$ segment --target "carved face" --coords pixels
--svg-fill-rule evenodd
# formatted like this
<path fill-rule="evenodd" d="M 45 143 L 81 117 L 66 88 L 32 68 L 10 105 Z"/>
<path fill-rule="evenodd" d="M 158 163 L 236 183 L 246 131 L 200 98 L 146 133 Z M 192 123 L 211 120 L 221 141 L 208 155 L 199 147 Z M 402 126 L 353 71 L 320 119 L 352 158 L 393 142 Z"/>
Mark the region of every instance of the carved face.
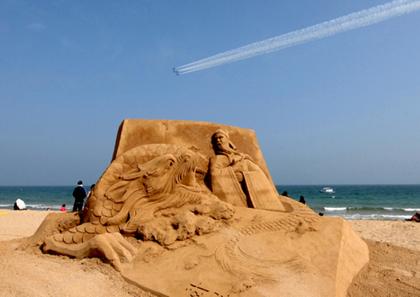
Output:
<path fill-rule="evenodd" d="M 217 151 L 229 151 L 230 147 L 229 146 L 229 140 L 224 133 L 215 133 L 213 136 L 213 144 Z"/>

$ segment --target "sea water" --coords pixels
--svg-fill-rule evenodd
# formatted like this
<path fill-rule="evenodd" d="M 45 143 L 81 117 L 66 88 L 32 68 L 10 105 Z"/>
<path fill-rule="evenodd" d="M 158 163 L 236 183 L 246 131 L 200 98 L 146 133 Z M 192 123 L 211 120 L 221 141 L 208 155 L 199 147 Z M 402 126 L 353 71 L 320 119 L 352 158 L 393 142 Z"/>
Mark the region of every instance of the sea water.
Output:
<path fill-rule="evenodd" d="M 410 218 L 416 211 L 420 212 L 420 185 L 336 185 L 302 186 L 278 185 L 277 189 L 279 193 L 287 190 L 289 197 L 298 200 L 300 195 L 304 196 L 308 206 L 318 213 L 322 213 L 327 216 L 339 216 L 349 219 L 392 220 L 399 220 Z M 72 192 L 74 186 L 0 186 L 0 208 L 7 209 L 12 209 L 15 199 L 20 198 L 25 201 L 28 209 L 43 210 L 51 209 L 58 210 L 63 203 L 66 204 L 68 209 L 72 209 L 73 201 Z M 336 192 L 332 194 L 326 193 L 321 193 L 320 189 L 325 186 L 331 186 Z"/>
<path fill-rule="evenodd" d="M 72 195 L 74 186 L 0 186 L 0 208 L 7 209 L 12 209 L 15 201 L 18 198 L 22 199 L 25 203 L 28 209 L 41 210 L 58 210 L 62 204 L 66 204 L 67 209 L 71 209 L 74 201 Z M 85 190 L 88 191 L 88 190 L 85 186 Z"/>
<path fill-rule="evenodd" d="M 416 212 L 420 212 L 420 185 L 330 185 L 308 186 L 292 186 L 282 185 L 277 187 L 279 194 L 286 190 L 289 196 L 298 200 L 301 194 L 304 196 L 308 206 L 318 213 L 322 213 L 327 216 L 340 216 L 347 219 L 370 220 L 402 220 L 410 217 Z M 325 186 L 329 186 L 333 188 L 336 193 L 321 193 L 320 190 Z"/>

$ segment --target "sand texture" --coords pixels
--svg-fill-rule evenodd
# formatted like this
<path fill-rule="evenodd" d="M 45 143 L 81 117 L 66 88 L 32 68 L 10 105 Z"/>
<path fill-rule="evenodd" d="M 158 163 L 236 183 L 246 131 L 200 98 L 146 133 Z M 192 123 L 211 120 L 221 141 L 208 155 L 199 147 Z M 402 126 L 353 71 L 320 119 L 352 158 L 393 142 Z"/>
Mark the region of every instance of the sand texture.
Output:
<path fill-rule="evenodd" d="M 121 276 L 109 265 L 103 263 L 97 259 L 76 260 L 67 257 L 42 254 L 41 251 L 28 252 L 19 250 L 22 238 L 33 234 L 49 212 L 45 211 L 12 211 L 0 210 L 0 268 L 0 297 L 45 297 L 49 296 L 78 297 L 82 296 L 91 297 L 101 296 L 106 297 L 120 296 L 124 297 L 133 296 L 151 296 L 149 294 L 123 280 Z"/>
<path fill-rule="evenodd" d="M 355 278 L 352 284 L 348 290 L 348 297 L 372 297 L 376 296 L 393 297 L 411 297 L 420 296 L 420 223 L 401 221 L 352 221 L 353 228 L 365 239 L 368 244 L 370 252 L 370 262 Z"/>
<path fill-rule="evenodd" d="M 348 290 L 348 297 L 415 297 L 420 296 L 420 250 L 411 250 L 403 247 L 395 246 L 385 242 L 378 242 L 367 240 L 370 252 L 370 263 L 356 276 Z"/>
<path fill-rule="evenodd" d="M 211 135 L 218 129 L 222 128 L 229 132 L 230 137 L 237 147 L 243 152 L 251 156 L 254 161 L 259 165 L 271 182 L 271 176 L 258 143 L 256 135 L 254 130 L 225 125 L 206 122 L 189 121 L 181 120 L 159 120 L 127 119 L 121 123 L 115 145 L 115 149 L 113 155 L 113 159 L 140 145 L 155 144 L 163 143 L 177 145 L 193 145 L 206 155 L 211 155 L 212 151 L 210 143 Z"/>
<path fill-rule="evenodd" d="M 8 240 L 30 236 L 35 233 L 38 227 L 44 219 L 50 212 L 44 211 L 20 211 L 0 210 L 0 241 Z"/>
<path fill-rule="evenodd" d="M 0 296 L 82 296 L 148 296 L 149 294 L 123 280 L 119 274 L 109 265 L 95 259 L 76 260 L 61 256 L 46 255 L 41 253 L 32 253 L 16 250 L 20 238 L 30 235 L 34 232 L 48 212 L 25 211 L 21 212 L 7 211 L 2 210 L 0 217 L 0 264 L 2 268 L 0 272 Z M 420 224 L 408 222 L 376 221 L 351 221 L 354 227 L 368 243 L 370 254 L 370 262 L 355 278 L 348 291 L 348 297 L 369 297 L 378 296 L 407 297 L 420 296 L 420 253 L 418 242 L 420 235 Z"/>
<path fill-rule="evenodd" d="M 177 121 L 125 120 L 119 129 L 112 161 L 92 190 L 81 217 L 75 213 L 3 212 L 0 221 L 0 241 L 0 264 L 4 268 L 0 273 L 0 293 L 7 296 L 156 296 L 282 297 L 345 297 L 351 284 L 350 294 L 370 293 L 376 287 L 384 289 L 384 269 L 394 271 L 400 284 L 403 276 L 408 295 L 416 291 L 417 268 L 399 267 L 404 263 L 416 264 L 410 249 L 393 248 L 385 252 L 381 245 L 371 245 L 370 254 L 377 260 L 366 265 L 369 260 L 369 247 L 352 228 L 350 223 L 340 218 L 320 217 L 309 208 L 291 199 L 278 195 L 267 168 L 254 131 L 237 127 L 201 122 Z M 367 231 L 361 222 L 359 230 L 365 238 L 371 237 L 375 240 L 400 242 L 410 248 L 417 245 L 411 229 L 407 238 L 392 237 L 398 228 L 403 229 L 409 225 L 381 226 L 367 226 Z M 395 275 L 391 273 L 386 280 L 391 286 Z M 402 261 L 391 261 L 401 257 Z"/>
<path fill-rule="evenodd" d="M 368 260 L 368 252 L 366 244 L 351 230 L 351 225 L 339 218 L 324 218 L 301 211 L 289 214 L 244 208 L 237 208 L 233 224 L 217 232 L 194 238 L 194 242 L 185 242 L 183 248 L 164 250 L 155 244 L 143 245 L 143 249 L 153 249 L 153 254 L 149 257 L 147 253 L 139 252 L 134 261 L 123 266 L 122 275 L 128 279 L 163 296 L 196 296 L 277 297 L 281 291 L 281 296 L 296 297 L 323 297 L 346 296 L 346 291 L 353 278 Z"/>
<path fill-rule="evenodd" d="M 351 221 L 354 230 L 359 233 L 362 237 L 373 241 L 377 241 L 411 249 L 420 251 L 420 224 L 415 222 L 399 221 Z"/>
<path fill-rule="evenodd" d="M 345 297 L 352 280 L 369 260 L 368 246 L 352 229 L 350 224 L 340 218 L 321 217 L 303 204 L 278 195 L 267 170 L 254 131 L 231 126 L 200 122 L 180 121 L 125 120 L 120 128 L 114 154 L 115 158 L 101 176 L 92 190 L 81 217 L 73 215 L 49 214 L 35 234 L 21 246 L 26 250 L 39 251 L 40 246 L 45 254 L 64 255 L 80 259 L 96 257 L 110 263 L 125 279 L 158 296 L 182 297 L 187 296 L 276 297 L 280 294 L 290 297 Z"/>

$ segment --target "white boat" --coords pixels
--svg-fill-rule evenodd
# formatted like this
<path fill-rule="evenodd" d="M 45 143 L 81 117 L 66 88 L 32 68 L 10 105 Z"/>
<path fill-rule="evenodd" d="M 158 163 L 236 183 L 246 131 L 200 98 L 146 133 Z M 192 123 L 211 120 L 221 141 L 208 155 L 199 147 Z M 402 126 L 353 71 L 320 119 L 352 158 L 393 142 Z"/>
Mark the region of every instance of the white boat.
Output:
<path fill-rule="evenodd" d="M 330 194 L 335 193 L 334 189 L 330 187 L 324 187 L 319 191 L 322 193 L 328 193 Z"/>

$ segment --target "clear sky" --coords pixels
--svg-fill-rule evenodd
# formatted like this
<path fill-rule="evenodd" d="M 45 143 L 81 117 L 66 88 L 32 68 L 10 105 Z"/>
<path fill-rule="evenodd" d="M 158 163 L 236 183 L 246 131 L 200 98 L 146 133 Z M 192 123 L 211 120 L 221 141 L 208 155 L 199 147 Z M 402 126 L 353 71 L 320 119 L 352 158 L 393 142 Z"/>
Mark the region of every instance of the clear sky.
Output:
<path fill-rule="evenodd" d="M 181 76 L 174 75 L 172 68 L 233 48 L 298 29 L 386 2 L 365 0 L 228 1 L 45 1 L 0 0 L 0 185 L 71 185 L 81 178 L 87 184 L 94 183 L 109 164 L 118 127 L 124 118 L 200 120 L 227 124 L 254 129 L 276 184 L 418 184 L 420 179 L 420 13 L 416 12 L 381 23 L 254 58 Z"/>

